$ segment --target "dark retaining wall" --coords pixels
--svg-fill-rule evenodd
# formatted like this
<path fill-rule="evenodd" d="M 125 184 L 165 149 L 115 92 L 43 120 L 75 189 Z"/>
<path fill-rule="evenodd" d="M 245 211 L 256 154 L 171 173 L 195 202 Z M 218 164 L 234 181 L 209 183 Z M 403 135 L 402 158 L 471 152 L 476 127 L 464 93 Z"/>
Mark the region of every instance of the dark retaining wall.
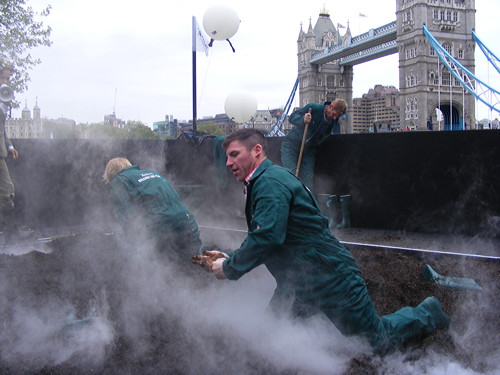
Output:
<path fill-rule="evenodd" d="M 316 169 L 317 191 L 336 194 L 351 194 L 353 199 L 352 216 L 353 226 L 386 229 L 402 229 L 419 232 L 459 233 L 473 235 L 497 236 L 500 230 L 500 131 L 453 131 L 449 132 L 416 132 L 349 135 L 333 137 L 326 141 L 318 155 Z"/>
<path fill-rule="evenodd" d="M 384 229 L 397 229 L 420 232 L 452 233 L 497 236 L 500 213 L 500 131 L 487 131 L 417 132 L 346 135 L 333 136 L 322 145 L 318 155 L 316 168 L 315 193 L 352 194 L 352 225 L 358 227 Z M 214 168 L 214 139 L 206 139 L 199 143 L 183 139 L 173 141 L 91 140 L 20 140 L 12 140 L 21 155 L 18 160 L 7 159 L 16 189 L 16 222 L 38 227 L 50 227 L 107 223 L 113 220 L 102 175 L 106 163 L 111 157 L 124 156 L 144 169 L 153 169 L 165 174 L 186 200 L 191 209 L 212 212 L 220 210 L 230 216 L 234 210 L 242 209 L 241 185 L 223 169 Z M 270 159 L 279 164 L 281 138 L 269 138 Z"/>

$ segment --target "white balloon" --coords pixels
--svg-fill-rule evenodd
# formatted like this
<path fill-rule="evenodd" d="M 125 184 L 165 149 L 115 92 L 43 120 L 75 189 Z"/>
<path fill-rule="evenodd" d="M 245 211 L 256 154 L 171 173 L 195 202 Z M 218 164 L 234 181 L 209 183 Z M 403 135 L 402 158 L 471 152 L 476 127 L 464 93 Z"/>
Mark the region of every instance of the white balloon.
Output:
<path fill-rule="evenodd" d="M 237 123 L 244 123 L 250 120 L 256 114 L 257 108 L 257 101 L 255 97 L 251 94 L 247 92 L 242 91 L 238 91 L 232 93 L 227 96 L 225 103 L 225 111 L 227 116 L 231 119 Z"/>
<path fill-rule="evenodd" d="M 226 6 L 219 5 L 217 6 L 213 6 L 206 11 L 203 18 L 203 26 L 205 31 L 209 37 L 215 40 L 225 40 L 231 38 L 238 30 L 240 22 L 238 14 L 232 9 Z"/>

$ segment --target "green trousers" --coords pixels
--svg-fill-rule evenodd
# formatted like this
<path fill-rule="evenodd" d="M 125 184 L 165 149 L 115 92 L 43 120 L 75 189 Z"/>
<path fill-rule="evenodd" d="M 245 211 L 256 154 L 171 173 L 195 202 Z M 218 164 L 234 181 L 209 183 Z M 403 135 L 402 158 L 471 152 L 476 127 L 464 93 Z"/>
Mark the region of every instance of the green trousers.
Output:
<path fill-rule="evenodd" d="M 300 166 L 298 178 L 312 191 L 313 187 L 314 167 L 315 163 L 316 149 L 305 147 L 303 153 Z M 294 174 L 296 173 L 300 151 L 300 144 L 298 147 L 292 143 L 285 140 L 282 144 L 281 149 L 281 158 L 282 166 L 290 171 Z"/>
<path fill-rule="evenodd" d="M 0 204 L 7 202 L 12 202 L 15 192 L 14 185 L 13 185 L 5 158 L 0 158 Z"/>
<path fill-rule="evenodd" d="M 295 296 L 297 304 L 323 313 L 346 336 L 356 335 L 366 337 L 376 351 L 381 354 L 389 352 L 404 343 L 422 338 L 437 330 L 448 326 L 450 319 L 442 310 L 439 301 L 434 298 L 428 298 L 416 307 L 405 307 L 389 315 L 379 316 L 368 293 L 367 287 L 354 259 L 348 249 L 337 242 L 335 251 L 318 246 L 305 251 L 300 256 L 300 269 L 304 272 L 301 277 L 294 282 Z"/>

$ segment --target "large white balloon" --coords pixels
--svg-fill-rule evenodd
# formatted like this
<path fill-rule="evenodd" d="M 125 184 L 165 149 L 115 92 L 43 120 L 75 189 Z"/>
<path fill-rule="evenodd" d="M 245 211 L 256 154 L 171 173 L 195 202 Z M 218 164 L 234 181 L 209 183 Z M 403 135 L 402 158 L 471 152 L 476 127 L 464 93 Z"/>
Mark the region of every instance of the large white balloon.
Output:
<path fill-rule="evenodd" d="M 257 101 L 255 97 L 251 94 L 247 92 L 242 91 L 238 91 L 232 93 L 227 96 L 225 103 L 225 111 L 227 116 L 237 123 L 244 123 L 250 120 L 256 114 L 257 108 Z"/>
<path fill-rule="evenodd" d="M 232 9 L 226 6 L 220 5 L 213 6 L 206 11 L 203 18 L 203 26 L 205 31 L 209 36 L 211 38 L 215 40 L 225 40 L 231 38 L 238 30 L 240 22 L 238 14 Z"/>

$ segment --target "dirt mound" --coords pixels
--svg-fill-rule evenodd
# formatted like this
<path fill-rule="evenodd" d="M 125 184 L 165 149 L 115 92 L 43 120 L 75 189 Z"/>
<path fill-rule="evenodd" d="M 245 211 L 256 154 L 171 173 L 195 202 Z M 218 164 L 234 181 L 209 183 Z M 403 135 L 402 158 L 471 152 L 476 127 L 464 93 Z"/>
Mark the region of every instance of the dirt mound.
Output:
<path fill-rule="evenodd" d="M 193 268 L 188 257 L 181 270 L 168 273 L 166 268 L 157 272 L 149 266 L 158 263 L 158 258 L 147 259 L 138 251 L 124 251 L 124 244 L 114 236 L 88 235 L 54 241 L 52 254 L 31 253 L 20 256 L 0 255 L 1 309 L 3 329 L 0 338 L 0 371 L 5 374 L 31 373 L 36 374 L 189 374 L 194 373 L 303 374 L 304 370 L 278 365 L 241 336 L 229 330 L 222 321 L 212 320 L 210 326 L 197 318 L 197 312 L 183 302 L 200 296 L 191 291 L 212 287 L 216 280 L 210 275 Z M 493 371 L 490 360 L 498 349 L 499 315 L 495 300 L 499 294 L 500 263 L 455 256 L 433 256 L 407 252 L 357 249 L 352 251 L 366 280 L 369 292 L 380 315 L 391 313 L 405 306 L 415 306 L 428 296 L 434 295 L 440 299 L 446 312 L 452 316 L 452 330 L 439 332 L 403 349 L 401 356 L 408 363 L 416 363 L 432 352 L 477 372 Z M 421 280 L 421 274 L 424 264 L 429 264 L 442 275 L 473 278 L 484 288 L 480 291 L 453 290 Z M 348 359 L 344 370 L 332 369 L 332 374 L 377 374 L 384 368 L 385 359 L 363 354 Z M 78 340 L 78 350 L 67 352 L 70 340 Z M 194 324 L 188 326 L 183 323 L 190 315 Z M 181 285 L 178 271 L 187 276 Z M 78 354 L 83 351 L 92 354 L 84 357 Z M 48 352 L 48 345 L 58 350 Z M 233 283 L 230 288 L 239 288 Z"/>

